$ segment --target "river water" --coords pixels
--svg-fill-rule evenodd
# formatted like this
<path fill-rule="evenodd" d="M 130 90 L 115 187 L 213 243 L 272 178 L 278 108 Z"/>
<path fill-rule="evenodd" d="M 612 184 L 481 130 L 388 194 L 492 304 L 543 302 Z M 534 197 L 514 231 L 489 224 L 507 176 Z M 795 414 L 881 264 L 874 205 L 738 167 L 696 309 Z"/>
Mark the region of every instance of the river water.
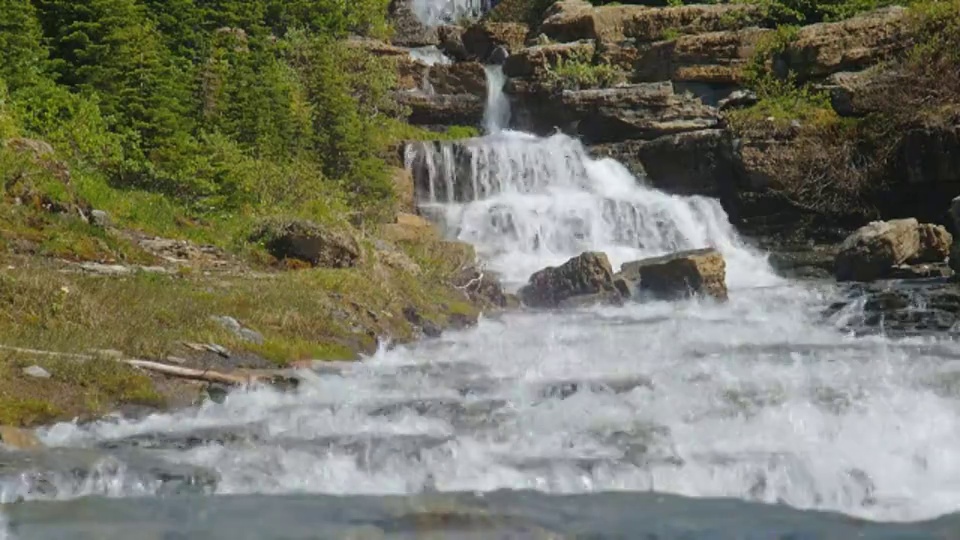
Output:
<path fill-rule="evenodd" d="M 295 393 L 265 389 L 233 393 L 222 403 L 136 419 L 112 418 L 88 425 L 60 424 L 40 432 L 49 450 L 31 454 L 6 452 L 0 470 L 3 521 L 9 538 L 639 538 L 960 538 L 960 368 L 960 345 L 935 335 L 904 339 L 850 335 L 843 324 L 855 308 L 826 317 L 823 310 L 838 292 L 828 283 L 789 281 L 774 274 L 763 255 L 735 234 L 718 202 L 707 198 L 671 196 L 648 187 L 613 160 L 592 160 L 578 142 L 560 134 L 542 139 L 494 125 L 490 135 L 452 145 L 426 145 L 412 151 L 409 160 L 423 175 L 421 205 L 451 237 L 474 243 L 487 269 L 515 288 L 533 271 L 588 249 L 607 251 L 614 263 L 681 249 L 714 246 L 726 256 L 730 301 L 651 302 L 559 312 L 525 311 L 481 319 L 479 327 L 380 352 L 360 363 L 331 363 L 309 374 Z"/>

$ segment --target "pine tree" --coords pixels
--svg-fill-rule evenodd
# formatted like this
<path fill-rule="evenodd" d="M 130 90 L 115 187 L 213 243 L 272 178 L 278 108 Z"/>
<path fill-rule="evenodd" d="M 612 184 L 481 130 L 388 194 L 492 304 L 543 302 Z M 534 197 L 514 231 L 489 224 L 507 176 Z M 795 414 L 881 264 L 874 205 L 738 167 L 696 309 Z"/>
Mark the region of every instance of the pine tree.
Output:
<path fill-rule="evenodd" d="M 34 6 L 27 0 L 0 0 L 0 77 L 5 80 L 9 91 L 15 92 L 22 88 L 36 84 L 47 75 L 47 52 L 42 42 L 43 36 Z"/>
<path fill-rule="evenodd" d="M 131 0 L 38 0 L 42 24 L 51 43 L 62 81 L 80 92 L 96 92 L 100 97 L 100 106 L 106 116 L 113 118 L 118 128 L 140 136 L 144 149 L 148 151 L 171 140 L 187 130 L 185 108 L 190 98 L 184 73 L 174 65 L 172 56 L 161 40 L 142 6 Z"/>

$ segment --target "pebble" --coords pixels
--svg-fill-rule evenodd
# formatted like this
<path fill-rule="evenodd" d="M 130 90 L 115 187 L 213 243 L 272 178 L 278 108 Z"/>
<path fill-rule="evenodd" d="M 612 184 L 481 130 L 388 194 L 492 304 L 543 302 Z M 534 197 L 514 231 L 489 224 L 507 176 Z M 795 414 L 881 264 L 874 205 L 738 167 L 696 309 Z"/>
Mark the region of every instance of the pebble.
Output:
<path fill-rule="evenodd" d="M 46 379 L 51 378 L 51 374 L 43 368 L 37 365 L 33 365 L 23 369 L 23 374 L 30 377 Z"/>

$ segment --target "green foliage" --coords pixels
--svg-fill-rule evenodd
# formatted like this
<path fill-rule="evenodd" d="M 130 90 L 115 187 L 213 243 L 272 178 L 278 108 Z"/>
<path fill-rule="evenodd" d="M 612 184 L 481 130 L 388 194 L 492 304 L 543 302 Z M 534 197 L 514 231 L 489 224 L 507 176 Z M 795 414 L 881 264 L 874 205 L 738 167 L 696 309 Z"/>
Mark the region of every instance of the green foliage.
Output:
<path fill-rule="evenodd" d="M 496 22 L 516 22 L 528 24 L 532 27 L 537 27 L 542 20 L 544 12 L 553 4 L 555 0 L 501 0 L 494 9 L 489 12 L 486 16 L 488 20 Z"/>
<path fill-rule="evenodd" d="M 0 79 L 4 79 L 10 90 L 15 91 L 33 84 L 46 76 L 47 65 L 47 52 L 42 42 L 43 36 L 33 5 L 27 0 L 4 0 L 0 5 Z"/>
<path fill-rule="evenodd" d="M 349 214 L 375 215 L 392 205 L 393 189 L 384 158 L 387 149 L 403 138 L 427 136 L 397 120 L 406 113 L 389 97 L 396 84 L 394 64 L 341 40 L 349 34 L 387 36 L 387 0 L 8 0 L 0 3 L 0 140 L 22 136 L 49 142 L 71 172 L 77 198 L 109 211 L 119 225 L 141 227 L 159 234 L 182 235 L 229 244 L 250 221 L 264 215 L 278 214 L 322 220 L 343 218 Z"/>
<path fill-rule="evenodd" d="M 547 83 L 559 88 L 568 89 L 579 89 L 608 87 L 623 83 L 626 79 L 625 73 L 613 66 L 605 63 L 596 64 L 586 55 L 577 55 L 566 59 L 559 57 L 556 64 L 550 68 L 545 79 Z"/>

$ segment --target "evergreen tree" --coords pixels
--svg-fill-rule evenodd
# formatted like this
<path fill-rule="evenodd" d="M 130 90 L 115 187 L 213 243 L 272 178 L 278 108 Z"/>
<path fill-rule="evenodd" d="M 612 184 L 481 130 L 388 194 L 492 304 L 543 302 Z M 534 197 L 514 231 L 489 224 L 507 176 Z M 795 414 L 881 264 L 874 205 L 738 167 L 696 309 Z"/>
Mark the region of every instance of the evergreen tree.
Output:
<path fill-rule="evenodd" d="M 97 93 L 100 97 L 100 107 L 106 116 L 113 119 L 118 128 L 138 135 L 146 151 L 169 142 L 186 131 L 185 104 L 190 100 L 185 75 L 175 66 L 169 50 L 164 46 L 142 7 L 132 0 L 38 0 L 43 27 L 52 44 L 62 81 L 79 91 Z"/>
<path fill-rule="evenodd" d="M 0 78 L 4 79 L 10 92 L 36 84 L 46 76 L 48 54 L 42 42 L 43 36 L 34 6 L 27 0 L 0 0 Z"/>
<path fill-rule="evenodd" d="M 266 13 L 266 23 L 279 35 L 283 35 L 291 29 L 301 28 L 332 37 L 342 37 L 350 33 L 381 36 L 385 34 L 387 27 L 386 17 L 389 0 L 267 0 Z"/>
<path fill-rule="evenodd" d="M 264 25 L 266 10 L 265 0 L 247 0 L 243 1 L 231 0 L 195 0 L 203 15 L 204 27 L 209 33 L 221 28 L 240 28 L 252 35 L 260 35 L 267 29 Z"/>
<path fill-rule="evenodd" d="M 166 45 L 176 56 L 196 62 L 206 48 L 206 35 L 203 29 L 204 19 L 202 10 L 196 4 L 195 0 L 144 0 L 149 14 L 163 38 Z"/>

